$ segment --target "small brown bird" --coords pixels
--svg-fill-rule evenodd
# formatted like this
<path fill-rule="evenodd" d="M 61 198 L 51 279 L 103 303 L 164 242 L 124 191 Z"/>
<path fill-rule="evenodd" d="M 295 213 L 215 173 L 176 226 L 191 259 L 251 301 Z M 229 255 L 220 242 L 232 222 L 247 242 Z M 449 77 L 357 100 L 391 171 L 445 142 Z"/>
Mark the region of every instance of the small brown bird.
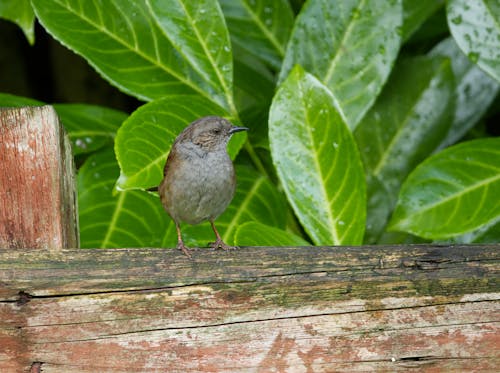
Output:
<path fill-rule="evenodd" d="M 214 224 L 214 220 L 226 209 L 233 197 L 236 183 L 233 164 L 227 152 L 227 144 L 233 133 L 249 130 L 248 128 L 235 126 L 225 119 L 217 116 L 207 116 L 193 122 L 181 132 L 173 144 L 167 159 L 164 170 L 164 178 L 159 187 L 160 198 L 165 209 L 175 222 L 178 239 L 177 248 L 183 252 L 186 256 L 191 257 L 190 251 L 183 242 L 180 227 L 180 222 L 185 222 L 193 225 L 209 220 L 216 236 L 216 241 L 209 245 L 213 248 L 221 248 L 225 250 L 232 248 L 224 243 Z"/>

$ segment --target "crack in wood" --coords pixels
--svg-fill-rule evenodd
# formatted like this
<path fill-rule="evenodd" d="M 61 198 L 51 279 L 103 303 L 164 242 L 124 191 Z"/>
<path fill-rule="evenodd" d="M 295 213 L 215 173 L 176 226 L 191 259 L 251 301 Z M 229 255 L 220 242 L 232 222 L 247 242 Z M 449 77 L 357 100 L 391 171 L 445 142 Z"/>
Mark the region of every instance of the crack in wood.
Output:
<path fill-rule="evenodd" d="M 423 356 L 411 356 L 398 358 L 397 361 L 424 361 L 433 360 L 437 358 L 436 356 L 429 355 L 425 355 Z"/>

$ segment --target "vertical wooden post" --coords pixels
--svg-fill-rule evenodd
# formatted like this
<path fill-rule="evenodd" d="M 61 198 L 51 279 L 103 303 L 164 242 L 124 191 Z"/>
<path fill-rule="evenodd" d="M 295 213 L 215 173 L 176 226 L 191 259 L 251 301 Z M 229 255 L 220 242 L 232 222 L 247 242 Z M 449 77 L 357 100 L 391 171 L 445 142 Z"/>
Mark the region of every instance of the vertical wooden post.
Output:
<path fill-rule="evenodd" d="M 40 249 L 59 250 L 63 248 L 74 248 L 79 247 L 75 181 L 75 175 L 70 143 L 53 107 L 45 106 L 42 107 L 0 108 L 0 248 L 23 249 Z"/>

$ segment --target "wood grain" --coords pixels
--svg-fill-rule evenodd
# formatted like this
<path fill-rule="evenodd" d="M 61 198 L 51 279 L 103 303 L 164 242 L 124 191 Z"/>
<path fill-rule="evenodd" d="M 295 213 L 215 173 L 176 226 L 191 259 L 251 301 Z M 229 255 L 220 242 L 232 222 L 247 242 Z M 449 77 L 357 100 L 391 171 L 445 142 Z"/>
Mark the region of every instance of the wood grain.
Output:
<path fill-rule="evenodd" d="M 477 246 L 303 247 L 258 248 L 254 247 L 228 252 L 196 250 L 193 262 L 175 250 L 161 249 L 67 250 L 57 252 L 0 250 L 0 346 L 0 371 L 25 371 L 39 363 L 43 372 L 126 372 L 190 372 L 309 372 L 354 371 L 495 371 L 500 363 L 500 290 L 498 285 L 499 245 Z"/>
<path fill-rule="evenodd" d="M 0 247 L 23 250 L 36 249 L 44 249 L 57 250 L 63 248 L 78 247 L 77 217 L 73 161 L 70 142 L 66 136 L 54 110 L 50 105 L 41 107 L 0 108 Z"/>

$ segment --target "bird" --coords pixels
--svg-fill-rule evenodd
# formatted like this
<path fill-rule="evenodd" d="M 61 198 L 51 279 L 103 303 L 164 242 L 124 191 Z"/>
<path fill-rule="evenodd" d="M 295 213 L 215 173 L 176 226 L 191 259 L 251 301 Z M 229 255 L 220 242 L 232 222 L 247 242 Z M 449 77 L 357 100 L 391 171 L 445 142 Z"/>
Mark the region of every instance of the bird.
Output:
<path fill-rule="evenodd" d="M 233 198 L 236 182 L 234 167 L 227 151 L 227 144 L 232 135 L 238 132 L 247 131 L 248 127 L 240 127 L 234 125 L 226 119 L 218 116 L 207 116 L 198 119 L 187 126 L 176 138 L 170 150 L 164 169 L 164 176 L 159 186 L 158 190 L 163 207 L 175 223 L 178 238 L 177 249 L 181 250 L 188 258 L 192 258 L 191 251 L 183 242 L 180 225 L 181 222 L 195 225 L 208 220 L 217 238 L 210 246 L 215 249 L 220 248 L 226 250 L 233 248 L 224 242 L 216 228 L 214 221 L 219 215 L 223 213 Z"/>

